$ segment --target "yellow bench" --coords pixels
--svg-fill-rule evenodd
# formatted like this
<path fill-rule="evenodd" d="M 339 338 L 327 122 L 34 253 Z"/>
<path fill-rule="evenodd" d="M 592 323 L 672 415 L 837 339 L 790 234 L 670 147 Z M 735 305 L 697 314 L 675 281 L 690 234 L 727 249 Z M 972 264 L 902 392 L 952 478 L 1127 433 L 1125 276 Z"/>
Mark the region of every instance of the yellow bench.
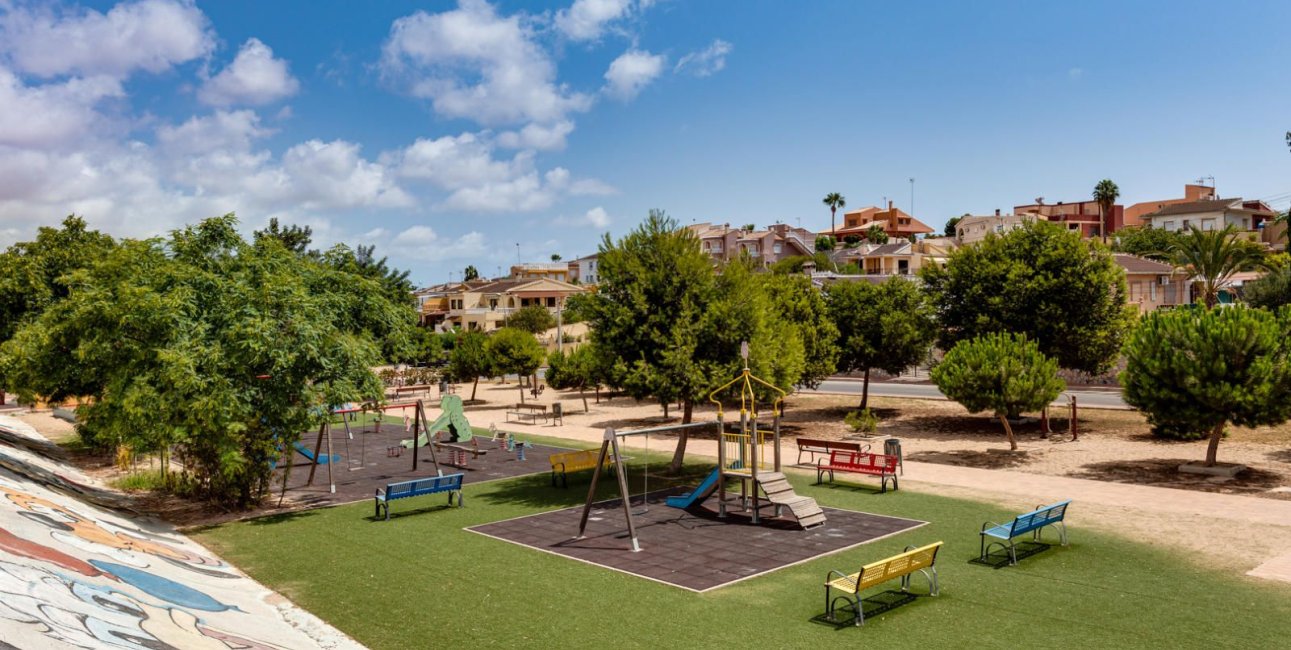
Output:
<path fill-rule="evenodd" d="M 567 474 L 571 472 L 595 468 L 600 454 L 599 449 L 558 453 L 550 455 L 552 487 L 556 486 L 557 472 L 561 477 L 563 487 L 568 487 Z M 614 462 L 612 456 L 608 456 L 605 465 L 607 469 Z"/>
<path fill-rule="evenodd" d="M 930 595 L 938 596 L 939 588 L 935 564 L 937 552 L 944 542 L 940 542 L 917 548 L 910 546 L 901 554 L 879 561 L 864 565 L 859 572 L 850 575 L 837 571 L 830 571 L 825 584 L 827 609 L 826 616 L 834 621 L 835 601 L 841 598 L 854 607 L 856 625 L 864 625 L 864 615 L 861 600 L 861 593 L 870 588 L 900 577 L 902 593 L 908 591 L 912 574 L 919 570 L 929 581 Z M 842 592 L 843 596 L 833 597 L 833 591 Z"/>

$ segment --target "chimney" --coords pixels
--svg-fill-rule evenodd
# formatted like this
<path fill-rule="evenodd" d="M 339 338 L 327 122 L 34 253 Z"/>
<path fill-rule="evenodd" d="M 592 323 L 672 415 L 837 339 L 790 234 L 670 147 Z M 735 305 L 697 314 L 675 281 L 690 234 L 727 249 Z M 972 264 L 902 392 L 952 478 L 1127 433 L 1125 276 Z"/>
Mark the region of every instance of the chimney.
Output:
<path fill-rule="evenodd" d="M 994 214 L 997 217 L 1001 216 L 1001 210 L 999 209 L 995 209 Z"/>
<path fill-rule="evenodd" d="M 890 212 L 893 208 L 893 202 L 894 201 L 890 200 L 888 202 L 888 209 Z"/>

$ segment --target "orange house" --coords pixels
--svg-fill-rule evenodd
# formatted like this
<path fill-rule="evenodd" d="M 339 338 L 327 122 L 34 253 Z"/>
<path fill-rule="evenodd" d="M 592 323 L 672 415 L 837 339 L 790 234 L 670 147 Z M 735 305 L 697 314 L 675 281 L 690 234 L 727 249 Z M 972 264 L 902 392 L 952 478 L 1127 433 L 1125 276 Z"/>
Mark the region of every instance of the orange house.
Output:
<path fill-rule="evenodd" d="M 932 228 L 896 207 L 889 200 L 887 210 L 872 206 L 845 213 L 843 226 L 832 232 L 826 230 L 821 234 L 831 234 L 838 240 L 850 235 L 864 235 L 872 226 L 877 225 L 892 239 L 907 239 L 912 236 L 929 234 L 933 232 Z"/>

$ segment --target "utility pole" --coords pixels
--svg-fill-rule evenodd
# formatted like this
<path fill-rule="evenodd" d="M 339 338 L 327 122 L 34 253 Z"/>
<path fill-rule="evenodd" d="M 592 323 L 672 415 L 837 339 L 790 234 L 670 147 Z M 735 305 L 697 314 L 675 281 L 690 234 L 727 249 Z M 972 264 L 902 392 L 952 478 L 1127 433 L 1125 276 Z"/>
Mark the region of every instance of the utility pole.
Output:
<path fill-rule="evenodd" d="M 911 208 L 910 213 L 912 217 L 915 213 L 914 205 L 915 207 L 915 180 L 914 176 L 909 178 L 911 197 L 911 202 L 910 204 Z"/>

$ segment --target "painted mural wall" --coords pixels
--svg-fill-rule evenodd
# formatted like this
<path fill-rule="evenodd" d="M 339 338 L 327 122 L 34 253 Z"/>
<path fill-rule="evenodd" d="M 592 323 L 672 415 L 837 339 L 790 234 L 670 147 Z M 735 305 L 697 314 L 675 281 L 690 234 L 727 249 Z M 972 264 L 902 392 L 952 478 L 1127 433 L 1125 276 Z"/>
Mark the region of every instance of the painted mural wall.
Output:
<path fill-rule="evenodd" d="M 0 647 L 43 648 L 211 649 L 360 648 L 356 643 L 253 580 L 163 523 L 115 508 L 123 499 L 71 466 L 58 461 L 57 450 L 23 422 L 0 415 Z"/>

